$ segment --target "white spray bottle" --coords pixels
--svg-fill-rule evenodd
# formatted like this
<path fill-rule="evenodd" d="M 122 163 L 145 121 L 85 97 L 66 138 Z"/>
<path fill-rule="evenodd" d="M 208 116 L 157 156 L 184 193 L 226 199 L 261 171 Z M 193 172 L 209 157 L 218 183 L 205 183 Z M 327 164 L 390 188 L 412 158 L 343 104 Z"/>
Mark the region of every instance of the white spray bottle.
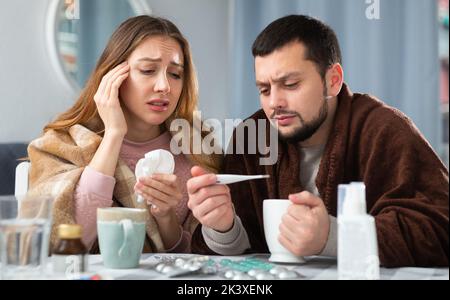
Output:
<path fill-rule="evenodd" d="M 345 279 L 375 280 L 380 278 L 379 269 L 379 263 L 377 237 L 374 217 L 366 213 L 366 208 L 365 185 L 361 182 L 354 182 L 348 185 L 339 185 L 339 202 L 338 225 L 338 279 Z"/>

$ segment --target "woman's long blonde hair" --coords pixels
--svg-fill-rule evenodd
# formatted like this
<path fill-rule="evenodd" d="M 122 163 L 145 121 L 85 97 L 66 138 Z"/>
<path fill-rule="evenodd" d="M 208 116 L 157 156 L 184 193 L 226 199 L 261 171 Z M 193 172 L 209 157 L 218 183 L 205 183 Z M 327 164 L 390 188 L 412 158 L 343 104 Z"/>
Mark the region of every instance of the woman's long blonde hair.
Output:
<path fill-rule="evenodd" d="M 104 131 L 104 125 L 98 113 L 94 100 L 94 96 L 104 75 L 128 58 L 135 49 L 147 38 L 153 36 L 166 36 L 172 38 L 178 42 L 184 54 L 184 68 L 183 87 L 177 107 L 174 112 L 165 123 L 166 129 L 170 130 L 170 123 L 174 118 L 185 119 L 190 125 L 191 133 L 195 130 L 193 112 L 197 109 L 198 101 L 198 84 L 189 44 L 175 25 L 166 19 L 145 15 L 129 18 L 120 25 L 112 35 L 94 70 L 75 104 L 67 111 L 58 116 L 56 120 L 45 126 L 44 133 L 50 130 L 66 130 L 76 124 L 80 124 L 102 135 Z M 219 170 L 221 162 L 221 155 L 191 154 L 187 156 L 195 163 L 215 173 Z M 192 140 L 193 134 L 191 135 L 190 148 L 192 153 Z M 208 132 L 201 131 L 203 138 Z"/>

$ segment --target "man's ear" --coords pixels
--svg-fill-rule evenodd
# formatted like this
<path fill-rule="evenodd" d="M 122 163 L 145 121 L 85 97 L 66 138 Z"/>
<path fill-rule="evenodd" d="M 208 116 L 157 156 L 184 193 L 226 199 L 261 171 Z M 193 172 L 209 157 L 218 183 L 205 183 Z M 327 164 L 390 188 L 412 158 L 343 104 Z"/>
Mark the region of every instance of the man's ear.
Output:
<path fill-rule="evenodd" d="M 325 76 L 328 94 L 327 96 L 329 96 L 334 97 L 338 95 L 341 90 L 344 80 L 344 72 L 342 66 L 338 63 L 336 63 L 331 66 L 327 71 L 326 76 Z"/>

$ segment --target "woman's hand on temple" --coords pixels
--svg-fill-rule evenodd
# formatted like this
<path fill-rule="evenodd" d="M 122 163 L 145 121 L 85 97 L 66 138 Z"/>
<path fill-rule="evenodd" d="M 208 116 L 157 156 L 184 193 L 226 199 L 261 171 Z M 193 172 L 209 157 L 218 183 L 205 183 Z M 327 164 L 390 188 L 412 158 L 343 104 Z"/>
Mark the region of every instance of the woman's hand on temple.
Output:
<path fill-rule="evenodd" d="M 129 64 L 125 61 L 108 72 L 102 79 L 94 98 L 99 114 L 105 126 L 105 134 L 110 133 L 120 134 L 124 136 L 127 132 L 127 125 L 119 99 L 119 88 L 124 81 L 129 75 Z"/>

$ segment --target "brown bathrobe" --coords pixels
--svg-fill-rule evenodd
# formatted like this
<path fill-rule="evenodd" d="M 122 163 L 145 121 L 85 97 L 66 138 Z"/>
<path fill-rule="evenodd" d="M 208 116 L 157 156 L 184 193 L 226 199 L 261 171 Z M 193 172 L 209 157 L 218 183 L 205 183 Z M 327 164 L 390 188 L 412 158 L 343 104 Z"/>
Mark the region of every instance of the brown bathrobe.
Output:
<path fill-rule="evenodd" d="M 337 184 L 362 181 L 366 184 L 366 198 L 368 212 L 375 217 L 381 265 L 388 267 L 411 266 L 448 266 L 449 246 L 449 224 L 448 171 L 426 140 L 410 120 L 399 111 L 366 94 L 354 94 L 344 85 L 338 97 L 338 106 L 333 125 L 322 158 L 316 180 L 316 185 L 329 214 L 333 216 L 337 216 Z M 251 245 L 249 252 L 268 253 L 263 228 L 262 205 L 264 198 L 282 198 L 287 199 L 289 194 L 303 192 L 299 177 L 301 165 L 297 146 L 279 141 L 277 164 L 269 166 L 259 165 L 259 155 L 231 154 L 225 156 L 223 173 L 246 174 L 270 174 L 270 178 L 265 181 L 260 180 L 243 182 L 230 185 L 232 199 L 237 213 L 246 229 Z M 193 237 L 193 251 L 201 253 L 211 253 L 203 239 L 199 225 Z M 266 119 L 262 110 L 255 113 L 251 118 L 256 119 Z"/>

